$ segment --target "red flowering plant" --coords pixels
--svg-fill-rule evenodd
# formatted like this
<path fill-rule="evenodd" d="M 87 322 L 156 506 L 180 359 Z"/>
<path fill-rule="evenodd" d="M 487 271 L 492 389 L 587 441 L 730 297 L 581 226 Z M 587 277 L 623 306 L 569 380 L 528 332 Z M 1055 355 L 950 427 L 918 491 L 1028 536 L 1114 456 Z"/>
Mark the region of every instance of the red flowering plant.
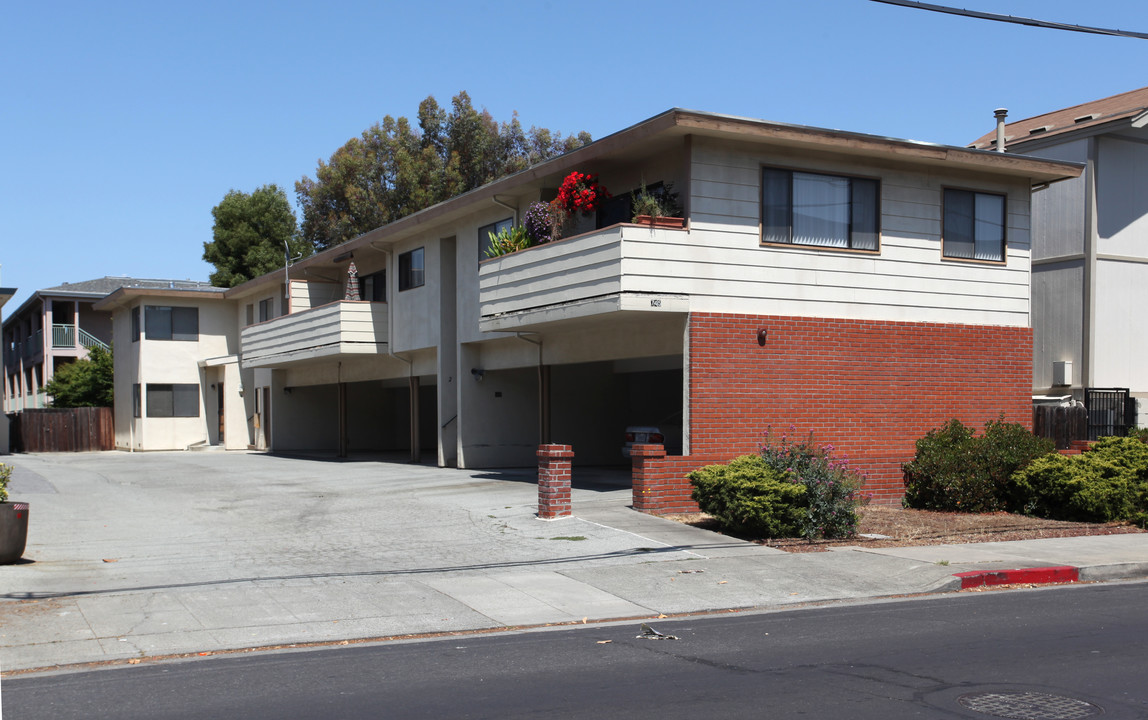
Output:
<path fill-rule="evenodd" d="M 565 217 L 573 216 L 579 213 L 588 213 L 597 210 L 601 202 L 612 197 L 608 190 L 598 183 L 597 174 L 589 174 L 575 171 L 567 175 L 558 191 L 557 197 L 552 201 L 551 205 Z"/>

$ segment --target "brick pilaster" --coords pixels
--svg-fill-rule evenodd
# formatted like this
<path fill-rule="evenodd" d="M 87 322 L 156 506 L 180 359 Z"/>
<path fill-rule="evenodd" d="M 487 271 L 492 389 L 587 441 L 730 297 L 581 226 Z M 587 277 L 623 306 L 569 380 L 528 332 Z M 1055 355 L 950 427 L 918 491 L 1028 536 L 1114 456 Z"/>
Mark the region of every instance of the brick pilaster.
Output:
<path fill-rule="evenodd" d="M 538 459 L 538 516 L 543 519 L 553 519 L 571 515 L 571 467 L 574 454 L 571 445 L 555 444 L 544 444 L 539 446 L 536 455 Z"/>

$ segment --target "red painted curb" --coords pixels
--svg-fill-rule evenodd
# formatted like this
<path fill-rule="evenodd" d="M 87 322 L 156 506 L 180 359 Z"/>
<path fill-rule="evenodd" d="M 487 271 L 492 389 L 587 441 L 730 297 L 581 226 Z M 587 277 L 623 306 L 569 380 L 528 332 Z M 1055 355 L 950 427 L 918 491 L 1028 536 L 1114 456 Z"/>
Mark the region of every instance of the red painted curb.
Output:
<path fill-rule="evenodd" d="M 961 589 L 966 589 L 984 586 L 1025 583 L 1030 584 L 1075 582 L 1079 580 L 1079 569 L 1072 566 L 1050 566 L 1031 568 L 985 571 L 974 571 L 957 573 L 953 576 L 961 579 Z"/>

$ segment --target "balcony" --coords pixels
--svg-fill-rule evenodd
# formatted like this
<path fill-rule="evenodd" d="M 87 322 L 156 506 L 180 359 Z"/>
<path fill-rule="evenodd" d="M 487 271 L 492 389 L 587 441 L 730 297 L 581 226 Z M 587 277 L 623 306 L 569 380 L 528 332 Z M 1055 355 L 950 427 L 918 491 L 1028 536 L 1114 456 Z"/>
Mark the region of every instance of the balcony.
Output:
<path fill-rule="evenodd" d="M 621 224 L 481 262 L 479 271 L 480 328 L 484 331 L 509 331 L 529 329 L 555 323 L 611 313 L 654 312 L 684 313 L 689 311 L 689 296 L 682 292 L 683 283 L 677 261 L 689 263 L 698 250 L 687 231 Z"/>
<path fill-rule="evenodd" d="M 57 349 L 77 348 L 77 337 L 81 348 L 90 349 L 98 346 L 106 350 L 110 347 L 104 342 L 83 329 L 71 324 L 52 324 L 52 348 Z"/>
<path fill-rule="evenodd" d="M 37 330 L 27 337 L 23 345 L 23 360 L 30 361 L 41 356 L 43 352 L 43 330 Z"/>
<path fill-rule="evenodd" d="M 385 303 L 354 301 L 340 301 L 272 319 L 243 329 L 241 334 L 242 364 L 244 368 L 265 367 L 277 367 L 309 361 L 332 359 L 342 356 L 384 353 L 389 335 L 388 330 L 387 307 Z"/>

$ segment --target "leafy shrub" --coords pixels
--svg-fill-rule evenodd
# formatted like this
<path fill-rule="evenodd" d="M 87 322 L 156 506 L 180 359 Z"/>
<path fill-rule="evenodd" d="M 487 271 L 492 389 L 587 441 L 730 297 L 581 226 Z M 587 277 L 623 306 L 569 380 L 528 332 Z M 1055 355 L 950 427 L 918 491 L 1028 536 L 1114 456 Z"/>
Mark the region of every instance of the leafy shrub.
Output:
<path fill-rule="evenodd" d="M 1148 443 L 1148 427 L 1134 427 L 1129 429 L 1128 433 L 1128 437 L 1136 438 L 1142 442 Z"/>
<path fill-rule="evenodd" d="M 915 458 L 903 466 L 905 489 L 903 504 L 907 507 L 932 510 L 970 512 L 993 512 L 1006 509 L 1009 505 L 1009 478 L 1017 470 L 1026 466 L 1036 458 L 1052 453 L 1055 449 L 1053 441 L 1037 437 L 1019 424 L 1005 422 L 1001 419 L 987 422 L 982 436 L 975 436 L 973 430 L 954 418 L 941 428 L 933 430 L 917 440 Z"/>
<path fill-rule="evenodd" d="M 0 463 L 0 503 L 6 502 L 8 498 L 8 494 L 7 487 L 11 477 L 12 467 L 6 464 Z"/>
<path fill-rule="evenodd" d="M 805 488 L 804 516 L 801 526 L 801 535 L 807 539 L 851 537 L 856 534 L 859 519 L 857 509 L 869 499 L 861 493 L 865 477 L 850 468 L 847 457 L 832 458 L 833 445 L 815 446 L 811 433 L 804 441 L 790 442 L 785 434 L 777 443 L 772 442 L 771 431 L 767 431 L 761 451 L 761 457 L 769 468 L 785 473 L 789 480 Z"/>
<path fill-rule="evenodd" d="M 529 247 L 532 243 L 524 227 L 517 225 L 510 228 L 504 228 L 497 233 L 489 232 L 490 245 L 485 251 L 486 256 L 491 258 L 505 255 Z"/>
<path fill-rule="evenodd" d="M 1148 529 L 1148 445 L 1136 438 L 1106 437 L 1095 443 L 1090 451 L 1075 456 L 1051 455 L 1037 459 L 1028 466 L 1014 474 L 1011 481 L 1011 492 L 1014 505 L 1027 514 L 1055 519 L 1094 522 L 1128 521 Z"/>
<path fill-rule="evenodd" d="M 802 506 L 806 488 L 789 480 L 785 472 L 770 468 L 760 456 L 747 455 L 736 458 L 726 465 L 710 465 L 691 472 L 688 477 L 693 486 L 692 497 L 703 511 L 713 516 L 728 530 L 758 537 L 792 537 L 800 531 L 804 513 Z"/>

